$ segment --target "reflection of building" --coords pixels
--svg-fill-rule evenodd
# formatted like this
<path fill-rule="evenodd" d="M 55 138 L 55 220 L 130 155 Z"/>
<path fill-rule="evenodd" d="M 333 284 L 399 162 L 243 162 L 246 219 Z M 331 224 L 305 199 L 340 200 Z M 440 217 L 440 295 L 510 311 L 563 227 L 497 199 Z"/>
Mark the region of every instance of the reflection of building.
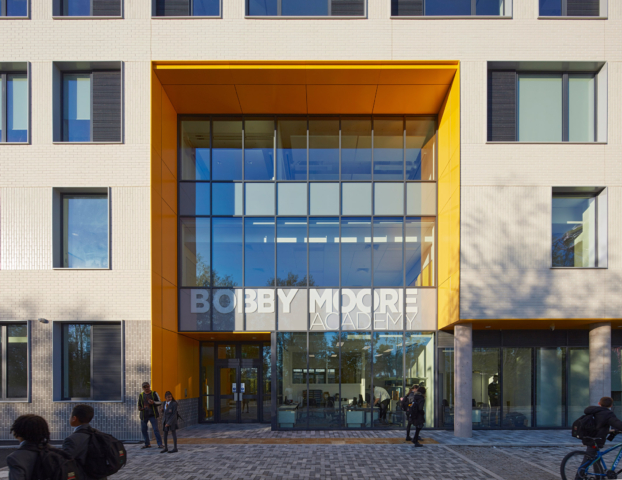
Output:
<path fill-rule="evenodd" d="M 2 412 L 52 412 L 61 419 L 75 401 L 95 401 L 103 421 L 125 419 L 117 433 L 120 438 L 141 438 L 133 405 L 142 381 L 149 377 L 160 394 L 170 389 L 179 400 L 185 422 L 271 422 L 274 428 L 388 428 L 402 424 L 396 403 L 412 383 L 428 388 L 426 425 L 442 428 L 530 428 L 567 426 L 596 396 L 612 393 L 621 402 L 619 236 L 619 75 L 611 24 L 619 13 L 600 0 L 597 17 L 555 22 L 555 42 L 551 43 L 552 22 L 540 16 L 576 15 L 571 4 L 543 14 L 532 0 L 489 2 L 424 0 L 421 7 L 377 0 L 332 1 L 294 21 L 247 17 L 292 15 L 288 1 L 240 2 L 137 0 L 104 15 L 87 1 L 79 16 L 101 17 L 75 23 L 55 0 L 48 11 L 34 8 L 19 20 L 5 19 L 23 34 L 6 40 L 0 62 L 0 291 L 1 389 Z M 390 395 L 388 425 L 378 425 L 373 391 L 379 385 Z M 73 59 L 58 61 L 63 38 L 86 38 Z M 16 16 L 8 5 L 24 1 L 1 2 L 0 16 Z M 495 42 L 483 42 L 480 31 L 490 26 Z M 40 36 L 55 25 L 63 28 L 62 36 Z M 53 427 L 61 436 L 69 428 L 60 422 Z M 188 21 L 185 15 L 216 17 Z M 429 23 L 417 17 L 440 16 Z"/>

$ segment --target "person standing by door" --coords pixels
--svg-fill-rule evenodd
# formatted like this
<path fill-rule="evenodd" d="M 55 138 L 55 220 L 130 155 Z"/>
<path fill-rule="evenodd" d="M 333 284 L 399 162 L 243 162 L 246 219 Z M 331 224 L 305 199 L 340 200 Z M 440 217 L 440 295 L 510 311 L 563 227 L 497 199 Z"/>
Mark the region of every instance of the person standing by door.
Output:
<path fill-rule="evenodd" d="M 163 416 L 164 446 L 163 450 L 159 453 L 174 453 L 178 452 L 176 431 L 178 427 L 178 404 L 173 397 L 171 392 L 167 391 L 165 394 L 165 401 L 162 408 Z M 174 448 L 172 450 L 168 450 L 168 433 L 171 432 L 174 444 Z"/>
<path fill-rule="evenodd" d="M 141 428 L 145 444 L 140 448 L 142 449 L 151 447 L 150 442 L 150 438 L 148 430 L 148 424 L 151 423 L 159 448 L 163 448 L 162 441 L 158 427 L 157 419 L 159 416 L 158 408 L 161 404 L 161 402 L 157 392 L 151 390 L 149 382 L 144 382 L 142 385 L 143 392 L 140 394 L 138 402 L 138 408 L 140 412 Z"/>
<path fill-rule="evenodd" d="M 389 408 L 390 400 L 390 396 L 386 389 L 378 386 L 374 386 L 374 405 L 377 405 L 379 409 L 379 421 L 383 424 L 387 424 L 387 413 Z"/>
<path fill-rule="evenodd" d="M 413 401 L 410 412 L 410 421 L 415 427 L 416 431 L 412 441 L 415 447 L 422 447 L 422 444 L 419 442 L 420 438 L 420 432 L 424 425 L 425 421 L 425 398 L 426 390 L 424 386 L 419 386 L 413 397 Z"/>

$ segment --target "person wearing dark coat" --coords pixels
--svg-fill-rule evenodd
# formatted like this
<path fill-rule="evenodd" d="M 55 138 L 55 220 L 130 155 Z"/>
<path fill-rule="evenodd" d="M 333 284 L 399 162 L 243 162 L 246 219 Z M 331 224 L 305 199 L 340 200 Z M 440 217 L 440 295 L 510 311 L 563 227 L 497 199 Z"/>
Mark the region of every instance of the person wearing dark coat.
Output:
<path fill-rule="evenodd" d="M 410 437 L 410 433 L 412 425 L 413 425 L 410 416 L 410 407 L 414 400 L 414 396 L 419 386 L 419 385 L 414 384 L 411 388 L 409 392 L 403 400 L 402 398 L 403 404 L 403 408 L 407 408 L 406 412 L 406 416 L 408 421 L 407 426 L 407 432 L 406 441 L 412 441 L 412 438 Z"/>
<path fill-rule="evenodd" d="M 610 409 L 613 407 L 613 399 L 609 397 L 602 397 L 599 402 L 598 406 L 589 406 L 583 411 L 587 415 L 593 415 L 596 421 L 597 433 L 595 437 L 598 440 L 583 439 L 582 443 L 587 446 L 587 454 L 594 455 L 597 448 L 602 448 L 611 429 L 622 431 L 622 420 L 618 419 L 614 412 Z"/>
<path fill-rule="evenodd" d="M 29 449 L 33 446 L 40 448 L 49 444 L 50 434 L 48 425 L 45 419 L 36 415 L 29 414 L 18 417 L 14 422 L 10 430 L 13 435 L 20 443 L 18 449 L 7 457 L 6 461 L 9 468 L 9 480 L 31 480 L 33 476 L 33 470 L 38 458 L 38 453 Z"/>
<path fill-rule="evenodd" d="M 165 401 L 162 406 L 163 417 L 164 443 L 164 449 L 159 453 L 173 453 L 178 452 L 177 445 L 177 438 L 176 431 L 178 427 L 178 404 L 173 397 L 170 391 L 165 392 Z M 168 450 L 167 442 L 169 430 L 173 438 L 174 446 L 173 450 Z"/>
<path fill-rule="evenodd" d="M 425 398 L 426 388 L 420 385 L 414 395 L 410 411 L 410 423 L 415 426 L 416 429 L 414 437 L 412 441 L 415 447 L 422 447 L 422 445 L 419 441 L 420 432 L 425 422 Z"/>
<path fill-rule="evenodd" d="M 82 475 L 80 478 L 84 480 L 106 480 L 108 477 L 101 477 L 95 478 L 90 476 L 83 471 L 87 460 L 88 446 L 91 435 L 81 431 L 91 431 L 90 422 L 94 416 L 94 409 L 88 405 L 77 405 L 73 408 L 70 420 L 70 425 L 74 428 L 74 432 L 65 439 L 61 448 L 73 457 L 81 471 Z"/>

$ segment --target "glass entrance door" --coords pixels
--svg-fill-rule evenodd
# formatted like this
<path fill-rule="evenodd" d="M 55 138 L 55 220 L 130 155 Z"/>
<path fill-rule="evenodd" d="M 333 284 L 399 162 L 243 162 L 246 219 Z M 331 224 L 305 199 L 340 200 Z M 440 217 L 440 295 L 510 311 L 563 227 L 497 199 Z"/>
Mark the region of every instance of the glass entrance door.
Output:
<path fill-rule="evenodd" d="M 220 373 L 220 380 L 219 411 L 219 420 L 222 422 L 239 422 L 238 380 L 238 367 L 222 367 L 219 369 Z"/>
<path fill-rule="evenodd" d="M 259 369 L 255 367 L 242 367 L 240 370 L 240 382 L 238 390 L 240 392 L 239 396 L 241 399 L 241 422 L 255 422 L 259 421 L 259 402 L 258 387 L 260 379 L 258 375 Z"/>

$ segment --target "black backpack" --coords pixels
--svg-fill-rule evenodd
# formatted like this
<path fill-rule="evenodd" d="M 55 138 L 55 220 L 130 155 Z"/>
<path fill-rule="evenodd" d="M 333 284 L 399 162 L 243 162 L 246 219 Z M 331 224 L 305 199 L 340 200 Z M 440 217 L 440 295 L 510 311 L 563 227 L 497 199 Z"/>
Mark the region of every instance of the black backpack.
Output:
<path fill-rule="evenodd" d="M 25 446 L 25 449 L 34 452 L 38 453 L 38 458 L 33 470 L 32 480 L 81 480 L 82 478 L 76 463 L 72 457 L 64 451 L 47 445 L 43 446 L 36 446 L 31 444 Z"/>
<path fill-rule="evenodd" d="M 407 395 L 402 398 L 400 406 L 403 411 L 407 413 L 409 412 L 411 403 L 410 402 L 408 397 Z"/>
<path fill-rule="evenodd" d="M 585 414 L 577 419 L 572 425 L 571 435 L 575 438 L 582 439 L 586 437 L 595 438 L 598 434 L 597 422 L 594 415 L 590 414 Z"/>
<path fill-rule="evenodd" d="M 90 435 L 87 453 L 83 468 L 86 474 L 95 478 L 102 478 L 116 473 L 126 464 L 127 456 L 123 443 L 111 435 L 96 430 L 92 428 L 82 428 L 76 433 L 82 433 Z"/>

